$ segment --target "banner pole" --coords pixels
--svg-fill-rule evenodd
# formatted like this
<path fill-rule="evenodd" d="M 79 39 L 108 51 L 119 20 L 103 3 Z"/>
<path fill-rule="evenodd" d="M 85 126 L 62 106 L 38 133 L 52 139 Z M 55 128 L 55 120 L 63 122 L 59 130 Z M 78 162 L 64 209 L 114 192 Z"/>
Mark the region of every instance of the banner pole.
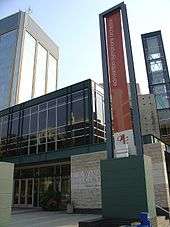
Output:
<path fill-rule="evenodd" d="M 114 157 L 114 141 L 112 129 L 112 121 L 111 110 L 110 93 L 109 78 L 108 67 L 106 42 L 105 29 L 105 23 L 103 15 L 100 15 L 99 18 L 100 24 L 100 28 L 101 46 L 102 62 L 103 74 L 103 78 L 104 94 L 104 98 L 105 114 L 106 132 L 106 144 L 107 158 L 110 159 Z"/>

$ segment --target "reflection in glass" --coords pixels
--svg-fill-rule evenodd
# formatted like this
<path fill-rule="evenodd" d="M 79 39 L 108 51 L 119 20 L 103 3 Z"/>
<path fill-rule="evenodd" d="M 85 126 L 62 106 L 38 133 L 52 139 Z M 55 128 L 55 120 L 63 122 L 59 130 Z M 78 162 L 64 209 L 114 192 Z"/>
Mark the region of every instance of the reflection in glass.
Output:
<path fill-rule="evenodd" d="M 162 71 L 157 71 L 159 72 L 155 72 L 151 74 L 151 83 L 152 85 L 156 84 L 165 83 L 164 74 L 163 76 L 164 72 Z"/>
<path fill-rule="evenodd" d="M 72 104 L 72 113 L 71 111 L 72 124 L 76 124 L 75 123 L 84 121 L 84 100 L 82 99 L 83 100 L 74 101 Z"/>
<path fill-rule="evenodd" d="M 56 85 L 57 77 L 56 79 L 57 71 L 57 62 L 55 58 L 51 55 L 49 55 L 48 67 L 48 71 L 47 86 L 47 93 L 51 92 L 56 90 Z"/>
<path fill-rule="evenodd" d="M 11 137 L 16 137 L 18 134 L 19 120 L 20 119 L 16 119 L 12 120 L 11 124 L 12 122 L 11 129 Z"/>
<path fill-rule="evenodd" d="M 151 37 L 147 39 L 148 51 L 149 54 L 156 53 L 154 52 L 158 53 L 159 51 L 159 44 L 158 39 L 155 35 L 155 37 Z"/>
<path fill-rule="evenodd" d="M 53 109 L 49 109 L 48 112 L 48 128 L 52 128 L 56 127 L 56 108 L 51 108 Z"/>
<path fill-rule="evenodd" d="M 37 125 L 38 121 L 37 123 L 38 119 L 38 114 L 36 113 L 34 114 L 32 114 L 31 117 L 30 129 L 30 133 L 33 133 L 37 131 Z"/>
<path fill-rule="evenodd" d="M 20 84 L 18 102 L 20 103 L 25 101 L 31 99 L 32 91 L 33 70 L 34 66 L 35 47 L 36 43 L 35 39 L 27 32 L 25 32 L 24 46 L 22 63 L 21 74 Z"/>
<path fill-rule="evenodd" d="M 36 67 L 35 80 L 34 93 L 34 97 L 37 97 L 42 95 L 45 94 L 45 85 L 46 69 L 47 52 L 40 44 L 38 44 L 37 59 Z"/>
<path fill-rule="evenodd" d="M 8 107 L 10 102 L 10 93 L 12 77 L 13 72 L 13 68 L 15 56 L 15 52 L 17 37 L 17 30 L 16 30 L 0 35 L 0 109 L 2 109 Z"/>
<path fill-rule="evenodd" d="M 57 109 L 57 127 L 61 126 L 66 125 L 66 105 L 62 105 L 64 106 L 58 106 Z"/>
<path fill-rule="evenodd" d="M 39 112 L 39 131 L 46 129 L 46 120 L 47 112 L 45 111 L 41 111 L 43 112 Z"/>
<path fill-rule="evenodd" d="M 157 60 L 155 61 L 151 61 L 150 63 L 151 71 L 153 72 L 162 71 L 163 69 L 162 61 L 161 60 Z"/>
<path fill-rule="evenodd" d="M 104 107 L 103 98 L 100 94 L 96 93 L 96 99 L 97 113 L 97 121 L 98 121 L 102 124 L 104 124 Z"/>
<path fill-rule="evenodd" d="M 23 124 L 22 128 L 23 130 L 22 131 L 23 135 L 27 135 L 29 132 L 29 126 L 30 116 L 28 115 L 29 116 L 24 116 L 23 119 Z"/>
<path fill-rule="evenodd" d="M 156 85 L 158 86 L 154 86 L 153 89 L 154 94 L 166 94 L 167 92 L 166 86 L 164 85 Z"/>
<path fill-rule="evenodd" d="M 162 94 L 160 95 L 155 95 L 156 102 L 157 106 L 157 109 L 162 109 L 169 108 L 169 104 L 167 95 L 165 93 L 164 95 Z"/>

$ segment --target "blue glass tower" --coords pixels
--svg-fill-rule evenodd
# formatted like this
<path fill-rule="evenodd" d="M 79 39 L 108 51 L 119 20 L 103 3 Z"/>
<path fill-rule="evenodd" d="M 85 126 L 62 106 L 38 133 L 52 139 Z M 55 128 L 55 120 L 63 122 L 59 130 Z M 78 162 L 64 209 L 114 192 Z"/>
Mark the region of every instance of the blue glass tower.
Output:
<path fill-rule="evenodd" d="M 161 31 L 156 31 L 150 33 L 144 34 L 142 35 L 142 39 L 146 68 L 150 93 L 155 95 L 155 98 L 159 117 L 161 133 L 161 136 L 164 141 L 170 143 L 170 81 L 167 63 L 162 38 Z"/>

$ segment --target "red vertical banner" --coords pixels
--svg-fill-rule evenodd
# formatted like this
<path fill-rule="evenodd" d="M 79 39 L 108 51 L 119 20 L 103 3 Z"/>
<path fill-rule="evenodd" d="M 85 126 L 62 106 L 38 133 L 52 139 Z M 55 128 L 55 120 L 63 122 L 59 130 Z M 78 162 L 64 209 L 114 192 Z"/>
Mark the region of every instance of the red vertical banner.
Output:
<path fill-rule="evenodd" d="M 112 107 L 112 126 L 113 130 L 115 133 L 123 131 L 132 129 L 132 123 L 130 105 L 129 99 L 127 82 L 126 75 L 124 55 L 123 44 L 121 17 L 120 11 L 117 11 L 112 14 L 106 17 L 106 34 L 107 48 L 108 64 L 110 84 L 111 105 Z"/>

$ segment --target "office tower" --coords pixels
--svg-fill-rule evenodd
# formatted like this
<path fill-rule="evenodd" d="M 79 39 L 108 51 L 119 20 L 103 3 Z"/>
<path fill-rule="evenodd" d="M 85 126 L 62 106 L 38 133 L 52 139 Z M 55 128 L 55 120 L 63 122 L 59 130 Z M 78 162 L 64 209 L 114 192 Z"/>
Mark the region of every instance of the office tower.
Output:
<path fill-rule="evenodd" d="M 155 95 L 155 97 L 159 118 L 161 134 L 161 139 L 162 137 L 163 141 L 170 144 L 170 89 L 170 81 L 167 63 L 162 38 L 161 31 L 158 31 L 149 33 L 142 35 L 142 39 L 145 61 L 147 74 L 150 93 Z"/>
<path fill-rule="evenodd" d="M 0 110 L 10 106 L 20 103 L 56 90 L 57 86 L 58 52 L 58 47 L 27 13 L 21 11 L 17 13 L 0 20 Z"/>

